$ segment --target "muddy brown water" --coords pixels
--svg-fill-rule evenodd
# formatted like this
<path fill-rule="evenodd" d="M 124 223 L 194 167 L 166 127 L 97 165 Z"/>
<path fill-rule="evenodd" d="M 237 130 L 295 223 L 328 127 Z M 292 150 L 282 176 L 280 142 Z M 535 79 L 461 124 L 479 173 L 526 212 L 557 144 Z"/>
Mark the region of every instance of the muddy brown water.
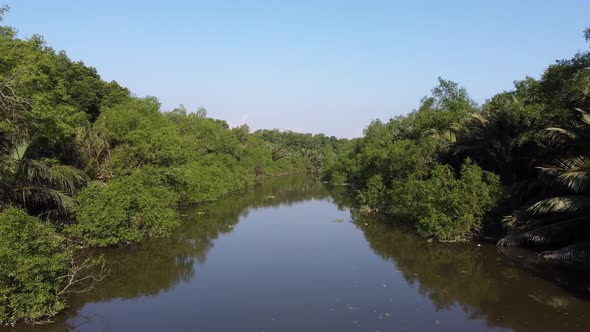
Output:
<path fill-rule="evenodd" d="M 110 276 L 91 291 L 70 297 L 68 310 L 54 318 L 55 323 L 39 326 L 18 325 L 14 330 L 145 331 L 492 331 L 590 331 L 590 307 L 583 272 L 570 273 L 524 263 L 520 253 L 502 252 L 493 245 L 429 243 L 398 225 L 381 221 L 350 208 L 347 196 L 342 189 L 329 187 L 309 177 L 288 176 L 260 182 L 254 190 L 218 201 L 182 209 L 183 225 L 171 238 L 146 240 L 140 245 L 100 251 L 109 262 Z"/>

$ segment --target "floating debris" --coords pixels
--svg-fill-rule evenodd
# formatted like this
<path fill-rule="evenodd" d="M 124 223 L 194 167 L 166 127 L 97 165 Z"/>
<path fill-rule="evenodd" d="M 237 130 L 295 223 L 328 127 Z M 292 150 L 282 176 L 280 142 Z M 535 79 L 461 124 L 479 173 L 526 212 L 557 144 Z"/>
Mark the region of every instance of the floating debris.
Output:
<path fill-rule="evenodd" d="M 383 313 L 380 315 L 380 319 L 389 318 L 392 316 L 392 313 Z"/>
<path fill-rule="evenodd" d="M 355 307 L 348 305 L 346 305 L 349 310 L 351 310 L 355 311 L 360 310 L 360 307 Z"/>

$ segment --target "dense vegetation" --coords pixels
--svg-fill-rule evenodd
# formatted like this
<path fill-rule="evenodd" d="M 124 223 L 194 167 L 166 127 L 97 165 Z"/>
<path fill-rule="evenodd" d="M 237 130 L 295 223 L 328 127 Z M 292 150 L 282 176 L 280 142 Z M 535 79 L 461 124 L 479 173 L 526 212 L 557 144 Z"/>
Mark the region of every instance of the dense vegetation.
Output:
<path fill-rule="evenodd" d="M 469 96 L 466 90 L 455 83 L 441 79 L 430 95 L 422 99 L 419 108 L 405 116 L 394 117 L 387 122 L 375 120 L 366 128 L 363 138 L 356 139 L 348 150 L 326 165 L 324 176 L 333 183 L 350 183 L 365 208 L 404 219 L 426 237 L 446 241 L 465 241 L 477 236 L 498 237 L 505 235 L 498 243 L 503 246 L 522 246 L 539 250 L 545 258 L 588 261 L 590 252 L 590 52 L 578 53 L 571 59 L 561 60 L 548 67 L 540 79 L 528 77 L 515 83 L 514 90 L 501 92 L 479 106 Z M 590 43 L 590 28 L 584 35 Z"/>
<path fill-rule="evenodd" d="M 246 190 L 254 184 L 256 178 L 294 172 L 318 172 L 326 162 L 335 157 L 344 141 L 333 137 L 266 130 L 251 133 L 247 125 L 231 129 L 226 122 L 208 117 L 205 108 L 190 113 L 183 106 L 165 112 L 155 97 L 138 98 L 117 83 L 103 81 L 95 69 L 69 59 L 64 52 L 56 52 L 39 36 L 19 40 L 13 28 L 0 25 L 0 324 L 12 324 L 20 320 L 35 321 L 54 315 L 65 306 L 66 288 L 89 278 L 89 261 L 76 262 L 73 247 L 114 246 L 138 242 L 144 238 L 168 236 L 179 223 L 177 206 L 215 200 L 225 195 Z M 0 11 L 0 20 L 6 9 Z"/>
<path fill-rule="evenodd" d="M 13 28 L 0 25 L 0 324 L 42 320 L 64 309 L 68 288 L 99 277 L 86 274 L 93 263 L 101 266 L 102 262 L 75 258 L 75 248 L 114 246 L 135 243 L 147 237 L 166 237 L 179 225 L 178 206 L 216 200 L 222 196 L 247 190 L 260 177 L 297 172 L 320 173 L 331 182 L 352 185 L 364 208 L 407 220 L 424 237 L 446 241 L 464 241 L 476 236 L 502 236 L 499 245 L 530 247 L 543 252 L 543 257 L 587 261 L 590 253 L 590 51 L 550 65 L 540 79 L 526 78 L 515 83 L 514 90 L 499 93 L 480 106 L 456 83 L 441 79 L 430 96 L 423 98 L 418 109 L 385 122 L 375 120 L 366 128 L 364 137 L 350 142 L 331 137 L 263 129 L 250 134 L 247 124 L 233 129 L 224 121 L 210 118 L 202 107 L 192 113 L 182 106 L 166 112 L 155 97 L 138 98 L 116 82 L 104 82 L 95 69 L 47 46 L 40 35 L 20 40 Z M 590 41 L 590 29 L 585 38 Z"/>
<path fill-rule="evenodd" d="M 0 299 L 0 322 L 13 322 L 20 319 L 34 320 L 56 313 L 66 306 L 60 293 L 66 286 L 67 280 L 61 277 L 67 275 L 69 267 L 69 259 L 67 254 L 63 249 L 63 241 L 58 237 L 53 228 L 20 209 L 9 207 L 0 213 L 0 235 Z"/>

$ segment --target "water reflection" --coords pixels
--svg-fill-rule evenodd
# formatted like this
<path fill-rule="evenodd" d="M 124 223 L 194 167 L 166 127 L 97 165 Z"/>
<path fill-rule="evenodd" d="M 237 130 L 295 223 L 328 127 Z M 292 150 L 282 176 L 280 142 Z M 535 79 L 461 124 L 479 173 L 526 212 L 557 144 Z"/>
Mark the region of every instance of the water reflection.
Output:
<path fill-rule="evenodd" d="M 94 291 L 81 298 L 84 302 L 90 299 L 104 301 L 115 298 L 131 298 L 148 295 L 153 295 L 171 288 L 182 281 L 186 282 L 195 278 L 195 263 L 205 263 L 208 252 L 213 246 L 213 242 L 222 234 L 231 232 L 241 216 L 246 216 L 250 208 L 290 205 L 298 202 L 329 197 L 329 193 L 323 185 L 312 178 L 303 176 L 293 176 L 275 178 L 256 185 L 255 189 L 220 201 L 193 207 L 186 207 L 180 210 L 184 220 L 181 227 L 169 238 L 144 241 L 141 245 L 134 246 L 129 248 L 98 251 L 107 255 L 111 277 L 99 287 L 95 287 Z"/>
<path fill-rule="evenodd" d="M 95 250 L 89 253 L 96 255 L 103 255 L 107 258 L 109 277 L 87 293 L 72 295 L 69 300 L 69 310 L 55 318 L 56 324 L 40 326 L 31 326 L 19 325 L 18 330 L 49 330 L 56 331 L 77 329 L 96 317 L 86 317 L 78 312 L 86 303 L 97 302 L 106 302 L 117 299 L 122 300 L 154 295 L 171 290 L 180 283 L 198 279 L 196 264 L 205 264 L 209 250 L 213 247 L 213 243 L 221 234 L 230 233 L 241 217 L 248 215 L 248 211 L 253 208 L 287 206 L 304 201 L 326 199 L 331 195 L 324 185 L 311 177 L 298 175 L 273 178 L 256 184 L 254 189 L 244 193 L 237 194 L 222 200 L 197 206 L 181 208 L 180 212 L 184 221 L 179 229 L 169 238 L 147 240 L 138 245 L 121 248 Z"/>
<path fill-rule="evenodd" d="M 391 222 L 377 222 L 376 217 L 352 211 L 353 222 L 363 233 L 374 252 L 391 261 L 392 265 L 400 271 L 408 284 L 416 286 L 421 294 L 429 300 L 439 310 L 445 310 L 458 305 L 471 319 L 484 319 L 489 326 L 509 328 L 515 331 L 587 331 L 590 326 L 590 303 L 548 281 L 521 268 L 523 262 L 528 262 L 529 267 L 535 266 L 538 273 L 549 273 L 527 260 L 518 259 L 513 254 L 505 255 L 492 245 L 428 243 L 404 229 L 403 225 L 391 225 Z"/>
<path fill-rule="evenodd" d="M 56 324 L 44 326 L 19 326 L 18 330 L 157 330 L 163 327 L 175 330 L 244 330 L 311 331 L 336 330 L 340 331 L 437 330 L 468 330 L 507 329 L 517 331 L 590 331 L 590 303 L 545 278 L 557 275 L 563 280 L 572 280 L 560 272 L 549 274 L 532 259 L 521 259 L 519 255 L 505 254 L 492 245 L 428 243 L 403 227 L 352 208 L 351 195 L 342 187 L 330 187 L 304 175 L 271 179 L 257 185 L 254 190 L 216 202 L 180 209 L 185 222 L 171 238 L 148 240 L 137 246 L 98 251 L 106 256 L 111 272 L 110 277 L 89 292 L 72 297 L 69 310 L 56 318 Z M 589 276 L 579 271 L 578 276 Z"/>

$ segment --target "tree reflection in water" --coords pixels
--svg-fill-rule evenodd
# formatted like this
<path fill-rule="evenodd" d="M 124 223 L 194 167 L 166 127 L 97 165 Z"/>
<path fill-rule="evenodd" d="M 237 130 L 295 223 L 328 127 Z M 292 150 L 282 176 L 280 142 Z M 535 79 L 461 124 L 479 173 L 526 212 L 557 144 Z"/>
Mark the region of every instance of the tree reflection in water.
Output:
<path fill-rule="evenodd" d="M 111 276 L 89 292 L 71 297 L 69 311 L 55 318 L 58 323 L 46 326 L 19 326 L 19 330 L 56 330 L 72 329 L 98 317 L 83 317 L 84 306 L 92 303 L 131 299 L 170 292 L 177 286 L 199 278 L 199 264 L 203 264 L 216 239 L 224 234 L 231 233 L 241 218 L 247 216 L 252 209 L 283 206 L 311 200 L 331 200 L 340 211 L 350 211 L 350 221 L 364 236 L 373 252 L 389 262 L 392 270 L 399 270 L 405 287 L 410 286 L 417 290 L 416 296 L 433 305 L 436 310 L 443 311 L 458 307 L 471 319 L 483 320 L 491 327 L 507 328 L 517 331 L 586 331 L 590 323 L 586 317 L 590 310 L 590 302 L 575 296 L 580 293 L 573 293 L 543 278 L 555 277 L 571 289 L 587 291 L 587 287 L 572 287 L 571 278 L 561 269 L 541 267 L 531 258 L 522 259 L 519 255 L 505 254 L 492 245 L 430 243 L 418 237 L 399 223 L 382 219 L 372 214 L 360 213 L 353 205 L 352 197 L 344 187 L 330 187 L 307 176 L 288 176 L 263 181 L 253 190 L 215 202 L 180 208 L 185 222 L 171 237 L 163 239 L 149 239 L 136 246 L 93 251 L 92 254 L 105 254 Z M 586 272 L 576 271 L 577 275 L 590 281 Z M 529 270 L 535 270 L 534 276 Z"/>
<path fill-rule="evenodd" d="M 315 199 L 320 200 L 330 197 L 330 193 L 322 183 L 309 176 L 295 175 L 268 179 L 257 183 L 254 189 L 214 202 L 180 208 L 184 221 L 175 233 L 168 238 L 145 240 L 137 245 L 115 248 L 92 250 L 88 254 L 97 255 L 103 254 L 107 260 L 109 273 L 108 278 L 96 286 L 89 292 L 72 296 L 69 302 L 70 309 L 56 318 L 57 324 L 45 326 L 41 329 L 60 330 L 67 324 L 69 329 L 83 323 L 84 317 L 67 322 L 68 317 L 77 317 L 79 311 L 86 303 L 99 302 L 106 302 L 116 299 L 130 299 L 138 297 L 154 295 L 171 289 L 180 283 L 189 281 L 198 277 L 198 269 L 195 265 L 205 263 L 208 252 L 213 247 L 213 243 L 220 235 L 232 232 L 241 216 L 247 216 L 249 209 L 267 207 L 277 207 Z M 20 327 L 27 329 L 37 329 L 33 326 Z"/>
<path fill-rule="evenodd" d="M 416 286 L 421 294 L 429 299 L 438 310 L 448 309 L 456 304 L 473 319 L 485 319 L 489 326 L 509 328 L 516 331 L 582 331 L 587 329 L 589 324 L 590 303 L 575 293 L 568 292 L 554 283 L 548 282 L 541 275 L 550 278 L 557 275 L 564 277 L 564 271 L 555 267 L 550 270 L 534 264 L 532 260 L 504 254 L 493 245 L 430 243 L 425 241 L 395 222 L 386 222 L 373 215 L 359 213 L 357 209 L 351 209 L 352 221 L 363 233 L 375 253 L 391 261 L 393 266 L 401 272 L 408 284 Z M 521 266 L 535 269 L 540 275 L 534 276 Z"/>

